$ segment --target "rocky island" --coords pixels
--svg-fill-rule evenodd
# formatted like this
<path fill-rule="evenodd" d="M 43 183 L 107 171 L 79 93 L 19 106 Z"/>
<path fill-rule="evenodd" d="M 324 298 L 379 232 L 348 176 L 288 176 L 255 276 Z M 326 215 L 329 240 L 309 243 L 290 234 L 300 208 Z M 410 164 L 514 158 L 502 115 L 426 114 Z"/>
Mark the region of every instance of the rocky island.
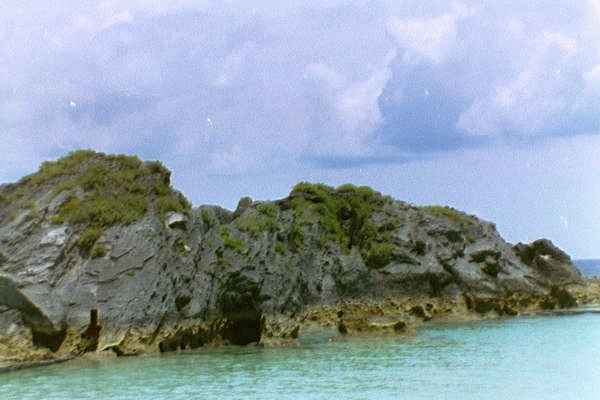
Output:
<path fill-rule="evenodd" d="M 135 157 L 107 155 L 90 151 L 76 151 L 59 160 L 42 164 L 39 171 L 13 184 L 0 185 L 0 370 L 50 363 L 94 353 L 124 356 L 223 345 L 287 345 L 313 328 L 328 327 L 343 335 L 409 333 L 426 321 L 489 318 L 570 307 L 600 300 L 597 281 L 584 279 L 567 255 L 547 240 L 513 246 L 502 239 L 493 224 L 444 206 L 419 207 L 387 197 L 369 188 L 346 185 L 335 188 L 319 184 L 299 183 L 286 198 L 259 202 L 244 197 L 234 212 L 215 206 L 192 207 L 185 197 L 170 186 L 170 172 L 159 162 L 144 162 Z"/>

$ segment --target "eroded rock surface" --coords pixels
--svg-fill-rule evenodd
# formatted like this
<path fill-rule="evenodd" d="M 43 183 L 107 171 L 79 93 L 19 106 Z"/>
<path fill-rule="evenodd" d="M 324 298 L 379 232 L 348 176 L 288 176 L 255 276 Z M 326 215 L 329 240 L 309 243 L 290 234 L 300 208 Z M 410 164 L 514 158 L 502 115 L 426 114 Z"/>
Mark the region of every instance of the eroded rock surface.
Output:
<path fill-rule="evenodd" d="M 337 189 L 300 183 L 287 198 L 272 202 L 255 202 L 245 198 L 234 213 L 212 205 L 191 209 L 169 186 L 169 174 L 160 165 L 88 152 L 60 165 L 62 174 L 47 166 L 34 176 L 0 188 L 0 367 L 38 361 L 57 360 L 92 352 L 108 351 L 123 355 L 197 348 L 210 345 L 293 342 L 310 325 L 329 326 L 343 334 L 383 331 L 393 334 L 409 333 L 414 326 L 436 318 L 472 318 L 515 314 L 529 310 L 570 307 L 579 302 L 598 300 L 566 254 L 546 240 L 513 246 L 502 239 L 492 224 L 446 207 L 419 207 L 389 198 L 369 189 L 346 185 Z M 127 187 L 118 179 L 125 179 L 132 191 L 122 192 L 136 212 L 118 208 L 118 219 L 102 207 L 111 184 Z M 97 168 L 107 168 L 115 183 L 89 175 Z M 92 207 L 89 214 L 77 214 Z"/>

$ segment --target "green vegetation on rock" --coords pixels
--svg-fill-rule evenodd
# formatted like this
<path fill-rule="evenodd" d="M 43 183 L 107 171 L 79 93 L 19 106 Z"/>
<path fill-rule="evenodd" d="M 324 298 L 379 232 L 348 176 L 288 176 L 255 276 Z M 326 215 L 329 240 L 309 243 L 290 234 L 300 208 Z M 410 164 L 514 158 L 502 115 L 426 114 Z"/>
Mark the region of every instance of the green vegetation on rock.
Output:
<path fill-rule="evenodd" d="M 470 225 L 475 222 L 473 217 L 468 215 L 453 208 L 446 206 L 441 206 L 435 205 L 431 206 L 424 206 L 419 208 L 433 216 L 440 218 L 444 218 L 461 225 Z"/>
<path fill-rule="evenodd" d="M 87 253 L 90 253 L 95 244 L 102 234 L 103 233 L 101 229 L 96 227 L 87 227 L 81 234 L 77 243 L 78 247 L 83 251 Z"/>
<path fill-rule="evenodd" d="M 388 243 L 377 243 L 372 245 L 367 254 L 365 262 L 368 268 L 377 269 L 384 267 L 392 261 L 394 256 L 394 246 Z"/>
<path fill-rule="evenodd" d="M 492 276 L 493 278 L 497 277 L 500 271 L 500 267 L 498 263 L 494 262 L 489 262 L 491 263 L 487 263 L 482 267 L 482 271 L 488 275 Z"/>
<path fill-rule="evenodd" d="M 56 196 L 64 192 L 70 193 L 65 201 L 59 206 L 56 214 L 51 217 L 51 221 L 56 224 L 66 223 L 79 227 L 82 233 L 78 242 L 80 249 L 89 254 L 97 240 L 106 228 L 117 225 L 127 225 L 137 221 L 152 211 L 163 217 L 169 211 L 188 213 L 191 207 L 185 198 L 170 187 L 170 172 L 159 162 L 142 162 L 139 158 L 122 155 L 107 155 L 89 150 L 72 151 L 72 153 L 56 161 L 44 162 L 37 173 L 24 178 L 11 188 L 8 200 L 18 203 L 21 198 L 33 195 L 39 190 L 47 189 Z"/>
<path fill-rule="evenodd" d="M 188 253 L 189 248 L 186 243 L 182 238 L 179 238 L 174 242 L 173 247 L 179 255 L 184 255 Z"/>
<path fill-rule="evenodd" d="M 488 249 L 484 250 L 482 250 L 471 254 L 471 261 L 473 262 L 480 263 L 484 262 L 489 258 L 496 260 L 500 258 L 501 257 L 501 253 L 499 251 Z"/>
<path fill-rule="evenodd" d="M 256 237 L 263 232 L 275 232 L 277 228 L 277 219 L 278 209 L 273 203 L 259 203 L 255 209 L 248 209 L 239 217 L 235 221 L 236 227 L 241 231 L 248 233 L 251 237 Z"/>
<path fill-rule="evenodd" d="M 92 248 L 91 252 L 90 253 L 90 257 L 93 259 L 104 257 L 107 253 L 107 249 L 103 244 L 99 244 L 97 242 Z"/>
<path fill-rule="evenodd" d="M 303 247 L 304 243 L 304 234 L 302 229 L 298 224 L 294 224 L 291 229 L 288 235 L 288 242 L 290 246 L 293 251 L 297 251 Z"/>
<path fill-rule="evenodd" d="M 484 263 L 484 266 L 481 268 L 483 272 L 492 277 L 497 277 L 501 269 L 499 262 L 501 258 L 501 254 L 499 251 L 491 249 L 484 249 L 470 255 L 471 262 L 480 263 Z"/>
<path fill-rule="evenodd" d="M 228 249 L 238 253 L 242 254 L 245 249 L 245 242 L 241 239 L 232 237 L 231 233 L 228 227 L 222 225 L 220 232 L 221 239 L 223 240 L 223 245 Z"/>
<path fill-rule="evenodd" d="M 378 212 L 383 212 L 385 205 L 391 204 L 392 200 L 368 187 L 347 184 L 335 188 L 321 184 L 314 184 L 303 182 L 295 186 L 290 195 L 291 206 L 294 212 L 294 225 L 290 234 L 296 243 L 301 236 L 302 226 L 317 224 L 325 231 L 319 244 L 337 243 L 345 253 L 354 247 L 359 249 L 365 258 L 372 260 L 368 263 L 374 267 L 381 267 L 381 263 L 389 263 L 393 258 L 394 249 L 389 232 L 395 228 L 395 224 L 376 225 L 373 219 L 373 215 Z"/>
<path fill-rule="evenodd" d="M 280 241 L 276 241 L 275 246 L 274 248 L 276 253 L 280 254 L 284 254 L 286 249 L 284 243 L 283 243 Z"/>
<path fill-rule="evenodd" d="M 200 213 L 200 217 L 206 229 L 209 229 L 218 224 L 218 221 L 214 217 L 210 211 L 206 209 L 202 209 Z"/>

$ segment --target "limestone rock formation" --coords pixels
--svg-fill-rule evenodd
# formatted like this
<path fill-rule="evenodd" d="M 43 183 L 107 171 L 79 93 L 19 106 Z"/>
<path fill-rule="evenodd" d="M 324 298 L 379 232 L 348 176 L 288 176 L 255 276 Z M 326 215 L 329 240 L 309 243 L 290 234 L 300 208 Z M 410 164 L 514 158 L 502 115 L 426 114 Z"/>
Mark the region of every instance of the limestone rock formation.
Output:
<path fill-rule="evenodd" d="M 285 199 L 263 203 L 244 198 L 235 213 L 212 205 L 192 208 L 182 195 L 170 188 L 170 173 L 158 162 L 142 162 L 136 158 L 81 151 L 55 162 L 43 164 L 39 172 L 13 184 L 0 186 L 0 366 L 69 358 L 89 352 L 112 351 L 119 356 L 223 344 L 278 343 L 295 340 L 309 324 L 336 327 L 343 333 L 368 332 L 380 328 L 395 334 L 409 331 L 411 326 L 436 318 L 458 318 L 460 313 L 479 315 L 514 315 L 522 310 L 573 306 L 575 301 L 569 290 L 586 284 L 568 256 L 546 240 L 513 247 L 501 238 L 494 225 L 447 207 L 419 207 L 386 197 L 368 188 L 345 185 L 337 188 L 305 183 L 298 184 Z"/>

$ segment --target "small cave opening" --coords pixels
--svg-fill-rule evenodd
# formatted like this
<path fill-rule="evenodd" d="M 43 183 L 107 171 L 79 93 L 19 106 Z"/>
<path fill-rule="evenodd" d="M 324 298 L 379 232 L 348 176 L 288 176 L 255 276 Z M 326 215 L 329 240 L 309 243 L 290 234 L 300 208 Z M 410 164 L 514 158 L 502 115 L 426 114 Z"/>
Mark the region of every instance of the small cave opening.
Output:
<path fill-rule="evenodd" d="M 66 329 L 62 329 L 58 331 L 50 331 L 40 330 L 33 328 L 31 329 L 32 337 L 32 342 L 35 347 L 41 347 L 46 348 L 55 353 L 59 350 L 66 337 Z"/>
<path fill-rule="evenodd" d="M 234 345 L 245 345 L 260 342 L 262 330 L 262 315 L 260 308 L 262 298 L 259 285 L 253 280 L 237 272 L 232 274 L 222 286 L 218 298 L 218 304 L 223 317 L 223 324 L 221 332 L 222 338 Z"/>
<path fill-rule="evenodd" d="M 261 324 L 262 317 L 261 313 L 256 310 L 246 310 L 242 313 L 237 313 L 237 315 L 229 315 L 223 328 L 222 335 L 224 339 L 235 345 L 246 345 L 259 342 L 261 340 L 262 322 Z"/>
<path fill-rule="evenodd" d="M 100 332 L 102 328 L 98 322 L 98 310 L 93 308 L 90 312 L 90 322 L 85 331 L 81 335 L 82 342 L 81 345 L 81 349 L 80 349 L 83 353 L 96 351 L 98 347 Z"/>

